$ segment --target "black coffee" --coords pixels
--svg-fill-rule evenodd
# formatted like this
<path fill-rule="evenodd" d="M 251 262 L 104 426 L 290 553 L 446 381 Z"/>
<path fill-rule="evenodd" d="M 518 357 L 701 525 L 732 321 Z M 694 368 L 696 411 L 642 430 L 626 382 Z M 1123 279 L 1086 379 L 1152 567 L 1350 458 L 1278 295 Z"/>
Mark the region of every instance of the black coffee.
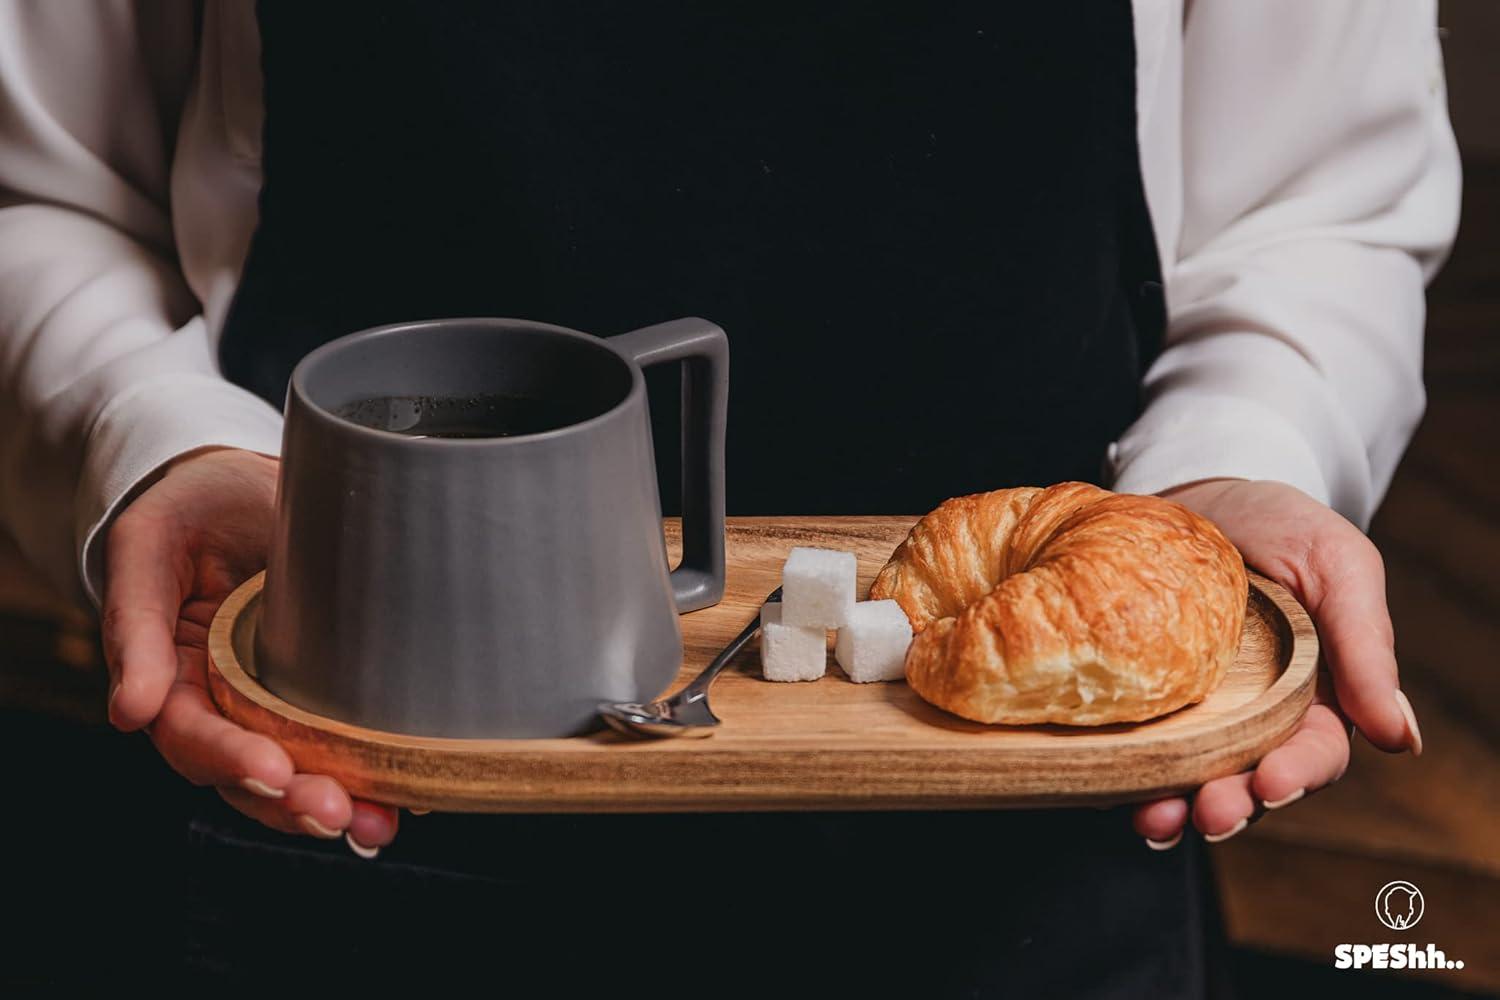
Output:
<path fill-rule="evenodd" d="M 481 394 L 462 396 L 382 396 L 357 400 L 335 409 L 336 415 L 359 425 L 415 437 L 468 438 L 504 437 L 538 433 L 574 424 L 595 415 L 585 401 L 506 394 Z"/>

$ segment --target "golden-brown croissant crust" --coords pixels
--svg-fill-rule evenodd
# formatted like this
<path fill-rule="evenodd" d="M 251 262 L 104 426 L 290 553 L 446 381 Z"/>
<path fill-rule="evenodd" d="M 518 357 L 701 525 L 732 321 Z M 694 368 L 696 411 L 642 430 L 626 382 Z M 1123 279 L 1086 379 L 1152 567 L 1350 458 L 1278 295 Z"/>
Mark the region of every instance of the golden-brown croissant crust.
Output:
<path fill-rule="evenodd" d="M 1162 498 L 1112 493 L 1081 482 L 1008 489 L 950 499 L 920 520 L 878 575 L 869 598 L 898 600 L 917 633 L 904 663 L 908 683 L 924 700 L 960 716 L 985 723 L 1094 725 L 1146 720 L 1201 700 L 1220 683 L 1237 653 L 1248 597 L 1247 573 L 1239 553 L 1211 522 L 1179 504 Z"/>

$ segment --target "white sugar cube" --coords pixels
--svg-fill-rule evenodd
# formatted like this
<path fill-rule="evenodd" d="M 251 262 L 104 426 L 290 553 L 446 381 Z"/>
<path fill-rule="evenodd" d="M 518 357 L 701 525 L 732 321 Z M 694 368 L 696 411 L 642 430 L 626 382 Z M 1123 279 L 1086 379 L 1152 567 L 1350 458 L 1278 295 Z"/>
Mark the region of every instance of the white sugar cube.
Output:
<path fill-rule="evenodd" d="M 783 569 L 783 590 L 784 622 L 790 625 L 830 629 L 842 626 L 855 602 L 857 563 L 854 553 L 809 547 L 793 547 Z"/>
<path fill-rule="evenodd" d="M 838 662 L 851 680 L 860 683 L 903 679 L 905 658 L 913 635 L 909 620 L 897 601 L 893 600 L 861 601 L 854 605 L 844 626 L 838 630 L 835 653 Z"/>
<path fill-rule="evenodd" d="M 778 602 L 764 605 L 761 614 L 760 642 L 763 677 L 771 681 L 808 681 L 820 679 L 825 673 L 827 653 L 826 631 L 821 628 L 801 627 L 782 623 L 783 605 Z"/>

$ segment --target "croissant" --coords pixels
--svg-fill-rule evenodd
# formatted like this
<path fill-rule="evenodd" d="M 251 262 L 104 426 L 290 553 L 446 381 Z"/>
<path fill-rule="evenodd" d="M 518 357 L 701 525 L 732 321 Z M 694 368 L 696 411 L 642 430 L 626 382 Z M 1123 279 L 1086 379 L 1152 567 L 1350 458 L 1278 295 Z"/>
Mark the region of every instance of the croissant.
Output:
<path fill-rule="evenodd" d="M 1248 577 L 1240 554 L 1212 523 L 1179 504 L 1161 498 L 1114 493 L 1080 482 L 1048 487 L 1007 489 L 950 499 L 919 520 L 878 575 L 869 597 L 899 601 L 916 633 L 904 663 L 908 684 L 925 700 L 956 715 L 986 723 L 1095 725 L 1146 720 L 1201 700 L 1220 683 L 1237 653 L 1248 597 Z"/>

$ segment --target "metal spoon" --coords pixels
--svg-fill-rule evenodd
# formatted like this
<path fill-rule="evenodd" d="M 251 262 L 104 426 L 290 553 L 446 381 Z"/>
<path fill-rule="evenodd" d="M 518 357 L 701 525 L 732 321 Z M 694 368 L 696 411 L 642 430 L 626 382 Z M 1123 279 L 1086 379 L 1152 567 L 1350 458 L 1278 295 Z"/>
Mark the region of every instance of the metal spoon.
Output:
<path fill-rule="evenodd" d="M 708 737 L 721 722 L 710 709 L 707 698 L 709 688 L 730 662 L 759 630 L 759 611 L 756 616 L 688 686 L 669 698 L 649 703 L 607 702 L 600 704 L 598 711 L 606 723 L 622 733 L 652 737 Z M 764 603 L 771 603 L 780 599 L 783 589 L 779 587 L 769 595 Z"/>

